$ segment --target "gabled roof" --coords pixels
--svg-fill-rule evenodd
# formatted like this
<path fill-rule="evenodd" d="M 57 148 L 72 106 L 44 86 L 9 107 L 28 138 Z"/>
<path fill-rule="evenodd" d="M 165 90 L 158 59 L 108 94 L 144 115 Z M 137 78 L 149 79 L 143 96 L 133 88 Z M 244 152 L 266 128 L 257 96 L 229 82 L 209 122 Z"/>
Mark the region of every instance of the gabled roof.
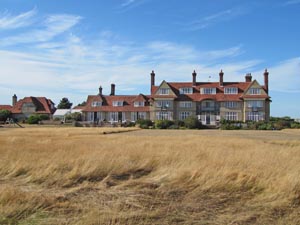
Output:
<path fill-rule="evenodd" d="M 93 101 L 99 101 L 100 98 L 99 95 L 89 95 L 87 99 L 87 103 L 85 107 L 83 109 L 84 112 L 96 112 L 100 111 L 105 112 L 146 112 L 150 111 L 148 101 L 149 103 L 149 96 L 143 95 L 120 95 L 106 96 L 102 95 L 101 97 L 102 101 L 102 106 L 99 106 L 93 107 L 92 104 Z M 138 99 L 143 99 L 146 103 L 144 107 L 134 107 L 134 102 Z M 119 101 L 123 102 L 123 106 L 113 106 L 113 102 L 116 102 L 114 101 Z"/>
<path fill-rule="evenodd" d="M 0 110 L 7 110 L 11 111 L 12 110 L 12 106 L 10 105 L 0 105 Z"/>
<path fill-rule="evenodd" d="M 224 82 L 222 87 L 219 84 L 219 82 L 198 82 L 194 86 L 192 82 L 166 82 L 172 90 L 176 96 L 170 95 L 157 95 L 156 93 L 160 86 L 151 86 L 152 93 L 151 98 L 174 98 L 181 101 L 202 101 L 208 99 L 219 101 L 242 101 L 242 99 L 246 97 L 253 98 L 266 98 L 264 99 L 271 98 L 267 95 L 263 95 L 259 96 L 257 95 L 253 96 L 245 95 L 245 92 L 251 87 L 253 83 L 258 81 L 254 81 L 250 82 Z M 200 88 L 216 88 L 216 94 L 210 94 L 212 95 L 204 94 L 200 94 Z M 224 89 L 228 87 L 238 87 L 238 94 L 224 94 Z M 193 94 L 180 94 L 179 88 L 193 88 Z M 259 86 L 262 87 L 264 86 Z"/>
<path fill-rule="evenodd" d="M 137 101 L 141 102 L 145 102 L 149 100 L 150 99 L 146 96 L 142 94 L 140 94 L 135 98 L 134 97 L 133 102 L 139 102 Z"/>
<path fill-rule="evenodd" d="M 32 103 L 36 108 L 36 112 L 34 113 L 43 114 L 53 114 L 55 110 L 55 108 L 51 108 L 51 104 L 54 104 L 51 100 L 44 97 L 34 97 L 30 96 L 32 97 L 26 97 L 18 101 L 15 106 L 12 107 L 12 113 L 13 113 L 17 114 L 22 113 L 22 107 L 24 103 Z"/>

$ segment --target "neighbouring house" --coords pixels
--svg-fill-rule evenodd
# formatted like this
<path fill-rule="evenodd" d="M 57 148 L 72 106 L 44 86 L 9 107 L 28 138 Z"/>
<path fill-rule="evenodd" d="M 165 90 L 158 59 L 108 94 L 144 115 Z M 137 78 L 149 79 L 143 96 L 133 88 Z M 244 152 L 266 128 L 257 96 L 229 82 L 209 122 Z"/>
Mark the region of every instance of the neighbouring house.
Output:
<path fill-rule="evenodd" d="M 51 118 L 56 109 L 54 104 L 51 100 L 46 98 L 47 97 L 26 97 L 22 99 L 18 100 L 16 95 L 15 94 L 12 98 L 12 106 L 8 106 L 6 105 L 5 107 L 0 105 L 0 109 L 5 109 L 5 108 L 12 112 L 12 117 L 15 119 L 20 120 L 27 119 L 30 115 L 37 114 L 43 114 L 47 115 Z"/>
<path fill-rule="evenodd" d="M 75 107 L 72 109 L 58 109 L 54 112 L 53 117 L 53 119 L 58 119 L 64 122 L 65 122 L 67 114 L 68 115 L 74 113 L 82 113 L 82 109 L 78 108 L 80 107 Z"/>
<path fill-rule="evenodd" d="M 224 82 L 224 73 L 221 69 L 218 82 L 196 82 L 197 74 L 194 70 L 192 74 L 192 82 L 172 82 L 162 81 L 157 87 L 155 84 L 155 74 L 153 70 L 151 74 L 151 95 L 115 95 L 115 84 L 111 85 L 111 95 L 103 95 L 101 85 L 97 95 L 89 95 L 87 99 L 87 104 L 83 109 L 84 119 L 91 122 L 104 121 L 116 122 L 135 121 L 138 119 L 165 120 L 183 120 L 190 116 L 197 116 L 203 125 L 217 125 L 222 118 L 231 121 L 259 121 L 261 120 L 268 121 L 270 116 L 270 102 L 268 78 L 269 74 L 266 69 L 263 75 L 264 77 L 264 85 L 260 85 L 257 80 L 252 80 L 252 74 L 246 74 L 244 82 Z"/>

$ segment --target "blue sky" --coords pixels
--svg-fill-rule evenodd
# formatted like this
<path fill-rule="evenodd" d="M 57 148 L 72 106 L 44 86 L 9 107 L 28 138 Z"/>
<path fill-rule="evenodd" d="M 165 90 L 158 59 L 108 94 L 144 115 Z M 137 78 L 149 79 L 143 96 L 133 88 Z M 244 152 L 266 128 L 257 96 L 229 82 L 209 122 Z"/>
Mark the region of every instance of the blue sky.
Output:
<path fill-rule="evenodd" d="M 99 86 L 103 85 L 104 93 L 110 93 L 110 83 L 116 83 L 116 94 L 133 94 L 142 93 L 149 94 L 151 69 L 155 70 L 157 84 L 163 80 L 172 81 L 191 81 L 191 74 L 194 69 L 198 72 L 197 81 L 217 81 L 220 68 L 225 72 L 224 81 L 243 81 L 246 73 L 252 73 L 253 78 L 263 84 L 263 72 L 266 67 L 270 73 L 270 94 L 272 98 L 271 116 L 288 116 L 300 118 L 300 0 L 255 0 L 251 1 L 233 0 L 171 0 L 167 1 L 157 0 L 87 0 L 83 1 L 75 0 L 48 1 L 26 0 L 0 0 L 0 104 L 11 104 L 11 96 L 16 93 L 19 98 L 27 96 L 45 96 L 57 103 L 63 97 L 67 97 L 75 104 L 84 101 L 88 94 L 96 94 Z"/>

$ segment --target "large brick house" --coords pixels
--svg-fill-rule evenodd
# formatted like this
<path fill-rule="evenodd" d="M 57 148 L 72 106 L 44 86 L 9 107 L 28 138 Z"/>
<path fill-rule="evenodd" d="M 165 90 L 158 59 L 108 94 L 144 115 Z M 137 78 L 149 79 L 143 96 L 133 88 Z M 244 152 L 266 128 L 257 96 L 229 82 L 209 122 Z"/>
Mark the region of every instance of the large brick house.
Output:
<path fill-rule="evenodd" d="M 159 120 L 163 119 L 174 120 L 183 120 L 190 116 L 197 116 L 202 123 L 206 125 L 217 125 L 222 118 L 234 121 L 258 121 L 263 120 L 268 121 L 270 114 L 270 97 L 268 94 L 268 78 L 269 74 L 266 69 L 264 73 L 264 86 L 260 85 L 256 80 L 252 80 L 251 74 L 246 74 L 244 82 L 224 82 L 224 74 L 222 70 L 219 74 L 219 82 L 197 82 L 195 70 L 192 74 L 192 82 L 172 82 L 162 81 L 157 87 L 155 84 L 155 74 L 153 70 L 151 74 L 151 95 L 115 95 L 115 85 L 111 84 L 111 95 L 102 95 L 102 89 L 100 86 L 98 95 L 89 95 L 87 99 L 87 103 L 83 110 L 85 120 L 92 122 L 104 121 L 116 122 L 135 121 L 138 119 L 144 119 Z"/>
<path fill-rule="evenodd" d="M 35 114 L 43 114 L 47 115 L 51 118 L 52 114 L 54 113 L 56 109 L 53 102 L 45 97 L 26 97 L 22 99 L 18 100 L 16 95 L 15 94 L 12 98 L 12 106 L 8 105 L 0 105 L 0 110 L 2 109 L 6 109 L 12 112 L 12 116 L 14 119 L 21 120 L 28 118 L 30 115 Z"/>

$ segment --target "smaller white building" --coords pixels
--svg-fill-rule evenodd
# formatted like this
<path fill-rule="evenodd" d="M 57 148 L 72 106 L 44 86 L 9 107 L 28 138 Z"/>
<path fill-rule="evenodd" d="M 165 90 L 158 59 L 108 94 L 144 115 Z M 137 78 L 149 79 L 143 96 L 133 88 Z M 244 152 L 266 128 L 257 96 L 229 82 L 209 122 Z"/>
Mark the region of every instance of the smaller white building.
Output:
<path fill-rule="evenodd" d="M 82 113 L 82 109 L 57 109 L 53 115 L 53 119 L 59 119 L 64 122 L 65 122 L 65 119 L 67 115 L 74 113 Z"/>

